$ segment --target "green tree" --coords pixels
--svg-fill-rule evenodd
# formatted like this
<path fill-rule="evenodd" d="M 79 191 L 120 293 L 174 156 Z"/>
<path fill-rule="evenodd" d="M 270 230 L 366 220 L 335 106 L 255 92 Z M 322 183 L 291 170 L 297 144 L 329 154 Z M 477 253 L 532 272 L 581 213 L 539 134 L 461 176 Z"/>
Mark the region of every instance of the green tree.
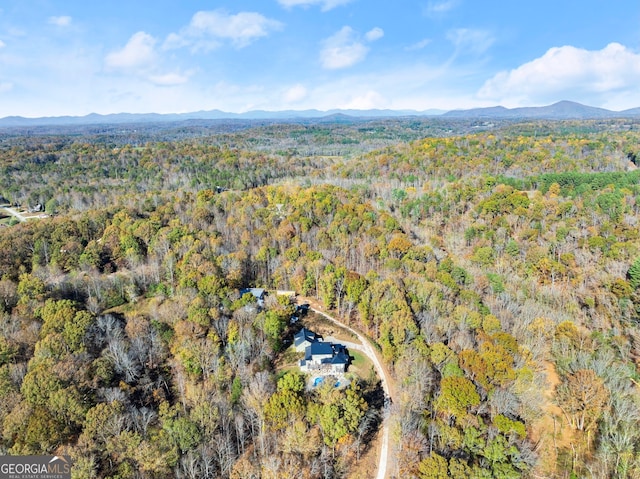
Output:
<path fill-rule="evenodd" d="M 31 405 L 44 407 L 48 402 L 51 396 L 62 387 L 61 382 L 54 373 L 54 361 L 50 358 L 37 359 L 30 360 L 28 371 L 24 378 L 21 387 L 22 394 L 26 401 Z"/>
<path fill-rule="evenodd" d="M 420 479 L 446 479 L 449 477 L 448 472 L 448 466 L 446 458 L 434 452 L 421 461 L 418 466 L 419 476 Z"/>
<path fill-rule="evenodd" d="M 368 405 L 362 396 L 360 387 L 353 381 L 345 391 L 344 397 L 341 401 L 342 412 L 345 425 L 349 433 L 354 433 L 357 429 L 368 408 Z"/>
<path fill-rule="evenodd" d="M 265 406 L 264 411 L 266 422 L 272 430 L 282 430 L 292 421 L 302 417 L 305 407 L 302 397 L 297 393 L 290 389 L 280 389 L 270 397 Z"/>
<path fill-rule="evenodd" d="M 480 397 L 473 383 L 464 377 L 452 376 L 442 378 L 440 394 L 435 403 L 436 409 L 443 413 L 460 418 L 466 415 L 469 407 L 479 406 L 480 402 Z"/>
<path fill-rule="evenodd" d="M 281 377 L 278 381 L 277 386 L 278 390 L 283 391 L 287 390 L 298 394 L 302 394 L 305 388 L 305 377 L 301 374 L 293 371 L 289 371 Z"/>
<path fill-rule="evenodd" d="M 0 336 L 0 366 L 12 363 L 14 359 L 18 352 L 18 347 L 12 344 L 8 341 L 2 336 Z"/>
<path fill-rule="evenodd" d="M 67 388 L 57 390 L 50 395 L 48 402 L 48 409 L 56 418 L 61 423 L 66 425 L 70 431 L 79 432 L 84 422 L 88 408 L 87 400 L 78 389 L 75 385 Z"/>
<path fill-rule="evenodd" d="M 94 319 L 93 315 L 89 312 L 77 309 L 77 305 L 73 302 L 69 300 L 57 300 L 48 299 L 42 307 L 37 310 L 36 314 L 43 322 L 40 334 L 43 339 L 47 336 L 53 333 L 58 333 L 71 352 L 78 352 L 83 349 L 85 336 Z"/>
<path fill-rule="evenodd" d="M 50 333 L 55 332 L 59 333 L 62 332 L 67 322 L 72 320 L 77 311 L 75 303 L 69 300 L 58 300 L 48 299 L 42 307 L 37 310 L 36 315 L 44 322 L 40 331 L 41 337 L 44 337 Z"/>
<path fill-rule="evenodd" d="M 282 336 L 287 324 L 286 316 L 275 310 L 269 310 L 264 313 L 264 318 L 263 329 L 266 336 L 273 349 L 276 351 L 280 350 L 282 346 Z"/>
<path fill-rule="evenodd" d="M 493 264 L 494 258 L 494 250 L 489 246 L 483 246 L 485 247 L 480 247 L 475 250 L 473 255 L 471 259 L 475 262 L 482 266 L 488 266 Z"/>
<path fill-rule="evenodd" d="M 185 417 L 180 413 L 180 409 L 177 405 L 173 407 L 169 406 L 167 402 L 163 402 L 160 407 L 159 414 L 163 431 L 167 434 L 166 438 L 183 453 L 194 448 L 201 440 L 201 433 L 196 423 L 189 418 Z"/>
<path fill-rule="evenodd" d="M 37 406 L 33 408 L 23 406 L 28 413 L 16 432 L 15 438 L 15 442 L 10 450 L 11 454 L 26 454 L 30 455 L 37 454 L 49 454 L 69 439 L 68 430 L 47 408 Z"/>
<path fill-rule="evenodd" d="M 630 286 L 634 289 L 637 289 L 640 285 L 640 256 L 633 263 L 630 267 L 627 273 L 627 278 L 628 276 Z"/>
<path fill-rule="evenodd" d="M 65 323 L 62 333 L 64 339 L 72 352 L 79 352 L 84 350 L 85 340 L 87 332 L 94 321 L 93 315 L 87 311 L 77 311 L 73 318 Z"/>
<path fill-rule="evenodd" d="M 324 442 L 328 446 L 334 448 L 339 440 L 347 434 L 347 429 L 341 416 L 340 407 L 336 404 L 329 403 L 320 405 L 310 404 L 310 417 L 316 417 L 319 424 Z"/>
<path fill-rule="evenodd" d="M 471 477 L 472 473 L 471 469 L 468 465 L 466 461 L 453 457 L 449 459 L 449 476 L 454 479 L 467 479 Z"/>
<path fill-rule="evenodd" d="M 46 290 L 44 282 L 38 277 L 27 273 L 20 274 L 17 290 L 20 304 L 28 304 L 32 301 L 37 301 L 42 298 Z"/>
<path fill-rule="evenodd" d="M 58 201 L 54 198 L 49 199 L 45 204 L 45 211 L 47 214 L 52 215 L 56 213 L 58 209 L 59 205 Z"/>

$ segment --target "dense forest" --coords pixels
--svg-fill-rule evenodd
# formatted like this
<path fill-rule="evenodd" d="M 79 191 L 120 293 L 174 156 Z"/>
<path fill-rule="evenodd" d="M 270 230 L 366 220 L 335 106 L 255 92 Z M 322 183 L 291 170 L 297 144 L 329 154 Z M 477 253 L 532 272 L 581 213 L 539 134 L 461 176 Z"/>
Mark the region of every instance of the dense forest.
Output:
<path fill-rule="evenodd" d="M 388 414 L 392 429 L 390 478 L 632 478 L 640 476 L 640 189 L 640 122 L 633 120 L 478 123 L 437 119 L 343 120 L 332 122 L 189 125 L 143 130 L 117 127 L 82 131 L 0 131 L 0 196 L 13 205 L 42 205 L 46 217 L 21 222 L 8 216 L 0 221 L 0 451 L 4 454 L 69 454 L 76 478 L 367 478 L 364 457 L 372 453 L 383 413 L 376 374 L 352 375 L 348 388 L 306 387 L 307 378 L 296 370 L 279 367 L 289 359 L 295 301 L 271 294 L 262 309 L 242 287 L 290 290 L 312 299 L 372 340 L 393 377 L 396 393 Z"/>

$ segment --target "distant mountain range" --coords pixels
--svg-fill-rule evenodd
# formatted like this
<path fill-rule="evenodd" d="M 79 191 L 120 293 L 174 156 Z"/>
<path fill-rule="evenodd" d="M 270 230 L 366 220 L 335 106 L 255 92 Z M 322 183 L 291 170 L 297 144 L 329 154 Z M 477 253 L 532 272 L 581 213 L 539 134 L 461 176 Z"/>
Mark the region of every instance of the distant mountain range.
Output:
<path fill-rule="evenodd" d="M 430 110 L 421 112 L 409 110 L 336 110 L 327 111 L 313 110 L 300 110 L 268 111 L 258 110 L 241 113 L 233 113 L 215 110 L 175 114 L 142 113 L 123 113 L 102 115 L 94 113 L 84 116 L 69 116 L 30 118 L 15 116 L 0 118 L 0 127 L 18 127 L 39 126 L 117 124 L 175 122 L 189 120 L 294 120 L 327 118 L 325 119 L 373 118 L 419 116 L 430 116 L 441 115 L 445 110 Z"/>
<path fill-rule="evenodd" d="M 472 118 L 527 119 L 590 119 L 635 117 L 640 116 L 640 108 L 635 108 L 617 112 L 601 108 L 593 107 L 570 101 L 561 101 L 551 105 L 539 107 L 526 107 L 509 109 L 501 106 L 463 110 L 454 110 L 445 113 L 441 116 L 451 118 Z"/>
<path fill-rule="evenodd" d="M 318 110 L 252 111 L 238 114 L 215 110 L 176 114 L 167 114 L 147 113 L 143 114 L 125 113 L 101 115 L 94 113 L 84 116 L 69 116 L 30 118 L 15 116 L 0 118 L 0 127 L 23 127 L 38 126 L 120 124 L 173 122 L 189 120 L 280 120 L 325 119 L 346 120 L 350 118 L 380 118 L 422 116 L 458 119 L 590 119 L 640 117 L 640 107 L 617 112 L 601 108 L 593 107 L 570 101 L 561 101 L 548 106 L 516 108 L 511 109 L 500 106 L 453 111 L 435 110 L 418 111 L 412 110 L 334 110 L 322 111 Z"/>

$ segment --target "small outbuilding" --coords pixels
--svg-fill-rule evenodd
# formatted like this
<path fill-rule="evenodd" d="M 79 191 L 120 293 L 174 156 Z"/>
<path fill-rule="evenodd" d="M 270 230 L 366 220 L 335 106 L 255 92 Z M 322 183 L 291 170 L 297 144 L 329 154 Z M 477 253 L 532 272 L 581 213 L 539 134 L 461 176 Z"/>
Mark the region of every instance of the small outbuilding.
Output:
<path fill-rule="evenodd" d="M 256 299 L 260 307 L 264 307 L 264 300 L 268 293 L 264 288 L 245 288 L 240 290 L 240 295 L 241 297 L 247 294 L 252 294 Z"/>

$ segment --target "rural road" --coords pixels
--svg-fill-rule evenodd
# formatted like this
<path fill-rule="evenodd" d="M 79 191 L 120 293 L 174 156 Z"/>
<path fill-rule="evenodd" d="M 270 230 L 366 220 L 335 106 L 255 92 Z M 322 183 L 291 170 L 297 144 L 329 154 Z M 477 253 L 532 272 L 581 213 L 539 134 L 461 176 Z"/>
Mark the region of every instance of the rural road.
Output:
<path fill-rule="evenodd" d="M 27 218 L 23 216 L 23 215 L 13 208 L 9 207 L 4 207 L 3 209 L 13 216 L 17 218 L 20 222 L 24 222 L 28 219 Z"/>
<path fill-rule="evenodd" d="M 311 306 L 311 310 L 352 333 L 357 337 L 361 344 L 346 342 L 341 340 L 340 343 L 344 344 L 348 349 L 353 349 L 361 351 L 371 360 L 380 379 L 383 390 L 385 394 L 385 410 L 383 411 L 382 438 L 378 468 L 376 479 L 385 479 L 387 476 L 390 434 L 389 417 L 389 406 L 392 400 L 390 384 L 391 380 L 375 350 L 368 340 L 362 334 L 328 314 L 314 307 L 311 298 L 298 298 L 303 302 L 308 302 Z"/>

